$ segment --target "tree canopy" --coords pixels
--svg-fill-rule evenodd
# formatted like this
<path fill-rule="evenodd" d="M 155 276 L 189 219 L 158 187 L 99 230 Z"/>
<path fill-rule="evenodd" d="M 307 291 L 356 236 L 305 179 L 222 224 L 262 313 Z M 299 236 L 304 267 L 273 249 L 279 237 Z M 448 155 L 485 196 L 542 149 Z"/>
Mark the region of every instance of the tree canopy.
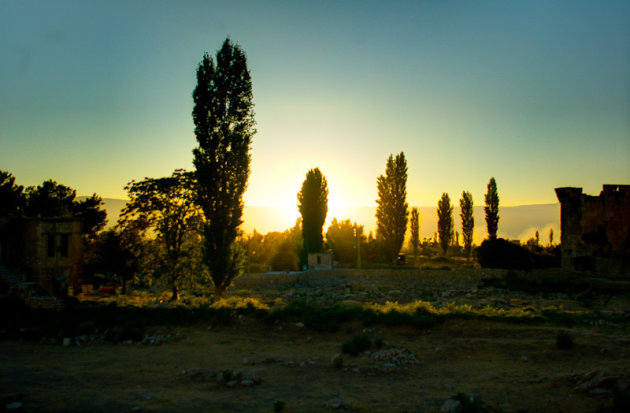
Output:
<path fill-rule="evenodd" d="M 19 215 L 23 213 L 24 205 L 25 207 L 24 187 L 15 184 L 15 178 L 11 173 L 0 170 L 0 216 L 13 215 Z"/>
<path fill-rule="evenodd" d="M 447 193 L 443 193 L 441 198 L 438 202 L 437 210 L 438 220 L 438 231 L 439 243 L 445 256 L 453 236 L 453 221 L 452 214 L 453 208 L 451 205 L 450 199 Z"/>
<path fill-rule="evenodd" d="M 332 251 L 336 260 L 345 264 L 356 262 L 358 263 L 358 254 L 360 254 L 361 243 L 365 243 L 364 226 L 353 223 L 349 219 L 341 221 L 334 218 L 328 228 L 326 234 L 326 240 L 328 245 Z"/>
<path fill-rule="evenodd" d="M 300 190 L 297 195 L 298 203 L 298 208 L 302 218 L 302 230 L 304 250 L 306 254 L 314 252 L 321 252 L 323 245 L 323 226 L 325 222 L 328 209 L 328 190 L 327 181 L 325 177 L 319 169 L 319 167 L 308 171 L 305 179 Z"/>
<path fill-rule="evenodd" d="M 418 254 L 420 243 L 419 220 L 419 211 L 417 207 L 413 207 L 411 210 L 410 225 L 410 240 L 409 242 L 414 256 L 417 256 Z"/>
<path fill-rule="evenodd" d="M 216 292 L 220 296 L 228 287 L 234 278 L 242 273 L 245 263 L 245 253 L 236 241 L 242 221 L 243 205 L 243 195 L 246 189 L 250 171 L 250 146 L 255 130 L 251 76 L 248 69 L 245 52 L 228 38 L 216 54 L 216 61 L 206 52 L 197 68 L 197 84 L 193 92 L 194 105 L 192 115 L 195 126 L 194 130 L 199 146 L 193 150 L 196 177 L 198 182 L 197 201 L 205 216 L 204 235 L 204 262 L 211 274 Z"/>
<path fill-rule="evenodd" d="M 162 248 L 167 265 L 173 293 L 172 299 L 176 300 L 178 296 L 177 282 L 181 275 L 179 267 L 182 258 L 186 253 L 183 247 L 188 237 L 197 235 L 201 219 L 201 212 L 196 203 L 196 181 L 193 173 L 178 169 L 170 177 L 158 178 L 145 178 L 142 182 L 131 181 L 125 188 L 128 193 L 129 201 L 121 213 L 119 220 L 119 226 L 123 228 L 133 228 L 139 230 L 142 234 L 152 230 Z"/>
<path fill-rule="evenodd" d="M 408 212 L 408 206 L 406 199 L 407 166 L 405 157 L 403 151 L 394 158 L 391 154 L 387 161 L 385 175 L 380 175 L 377 179 L 377 188 L 378 194 L 376 216 L 377 221 L 376 238 L 381 246 L 384 257 L 388 262 L 393 262 L 396 258 L 402 246 L 406 231 Z"/>
<path fill-rule="evenodd" d="M 474 227 L 473 204 L 472 193 L 463 190 L 460 202 L 460 215 L 462 222 L 462 234 L 464 247 L 464 251 L 467 257 L 470 257 L 472 251 L 473 235 Z"/>
<path fill-rule="evenodd" d="M 496 239 L 497 235 L 499 218 L 499 199 L 496 182 L 494 177 L 492 177 L 487 186 L 487 192 L 485 195 L 485 217 L 487 226 L 487 230 L 489 239 Z"/>

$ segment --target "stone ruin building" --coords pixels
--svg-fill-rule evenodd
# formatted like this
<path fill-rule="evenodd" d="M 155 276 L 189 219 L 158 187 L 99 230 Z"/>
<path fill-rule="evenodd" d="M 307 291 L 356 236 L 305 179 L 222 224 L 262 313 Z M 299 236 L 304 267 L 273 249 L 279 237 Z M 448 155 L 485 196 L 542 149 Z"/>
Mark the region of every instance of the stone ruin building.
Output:
<path fill-rule="evenodd" d="M 561 204 L 561 233 L 562 267 L 574 270 L 591 272 L 612 277 L 630 277 L 630 185 L 604 185 L 602 191 L 599 196 L 591 196 L 582 193 L 582 188 L 568 187 L 554 189 Z"/>
<path fill-rule="evenodd" d="M 58 297 L 67 295 L 70 286 L 75 292 L 80 291 L 81 273 L 82 240 L 81 221 L 73 218 L 44 218 L 0 217 L 0 276 L 16 286 L 32 290 L 35 286 L 44 294 Z"/>

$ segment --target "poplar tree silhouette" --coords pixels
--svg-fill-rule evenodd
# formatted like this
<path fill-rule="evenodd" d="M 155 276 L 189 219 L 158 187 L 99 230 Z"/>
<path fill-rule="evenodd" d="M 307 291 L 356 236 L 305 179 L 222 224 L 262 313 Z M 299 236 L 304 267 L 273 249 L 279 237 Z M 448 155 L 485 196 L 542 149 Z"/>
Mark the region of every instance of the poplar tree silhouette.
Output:
<path fill-rule="evenodd" d="M 410 231 L 411 233 L 410 242 L 414 257 L 417 257 L 419 249 L 420 244 L 419 225 L 419 213 L 418 208 L 414 207 L 411 209 L 410 226 Z"/>
<path fill-rule="evenodd" d="M 488 237 L 492 240 L 497 238 L 497 234 L 499 218 L 499 199 L 496 182 L 494 177 L 492 177 L 489 182 L 487 188 L 487 192 L 485 196 L 485 216 L 487 227 Z"/>
<path fill-rule="evenodd" d="M 453 221 L 452 214 L 453 208 L 451 205 L 450 199 L 447 193 L 443 193 L 441 198 L 438 202 L 437 212 L 438 218 L 438 231 L 439 243 L 443 251 L 443 254 L 446 255 L 449 246 L 453 235 Z"/>
<path fill-rule="evenodd" d="M 247 65 L 245 52 L 228 38 L 216 54 L 216 63 L 206 52 L 197 69 L 197 85 L 193 92 L 194 105 L 192 115 L 195 126 L 194 130 L 199 146 L 193 150 L 198 186 L 197 200 L 205 215 L 204 236 L 204 262 L 211 274 L 216 294 L 220 297 L 235 278 L 245 270 L 246 254 L 236 241 L 242 221 L 243 207 L 243 198 L 250 172 L 250 144 L 255 131 L 251 77 Z"/>
<path fill-rule="evenodd" d="M 327 181 L 325 177 L 317 167 L 308 171 L 302 185 L 301 190 L 297 193 L 298 204 L 298 208 L 302 217 L 302 229 L 304 254 L 321 252 L 323 245 L 323 226 L 326 218 L 328 207 L 328 192 Z"/>
<path fill-rule="evenodd" d="M 404 240 L 408 218 L 408 206 L 406 199 L 407 166 L 405 157 L 403 151 L 394 158 L 391 154 L 387 161 L 385 175 L 380 175 L 377 179 L 377 188 L 378 194 L 376 215 L 377 223 L 377 240 L 380 244 L 385 258 L 390 263 L 396 259 Z"/>
<path fill-rule="evenodd" d="M 464 251 L 468 259 L 470 258 L 472 247 L 474 227 L 473 204 L 472 193 L 463 190 L 460 202 L 460 215 L 462 222 L 462 234 Z"/>

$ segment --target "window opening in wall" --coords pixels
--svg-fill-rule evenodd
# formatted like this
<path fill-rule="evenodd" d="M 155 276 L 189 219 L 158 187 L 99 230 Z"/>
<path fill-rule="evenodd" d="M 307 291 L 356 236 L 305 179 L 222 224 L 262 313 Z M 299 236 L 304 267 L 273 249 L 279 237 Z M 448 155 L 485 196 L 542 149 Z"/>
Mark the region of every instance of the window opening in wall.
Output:
<path fill-rule="evenodd" d="M 53 234 L 48 234 L 47 239 L 47 256 L 50 257 L 54 257 L 55 255 L 55 235 Z"/>
<path fill-rule="evenodd" d="M 68 234 L 63 234 L 61 237 L 61 253 L 62 257 L 66 257 L 68 256 L 69 244 L 69 238 Z"/>

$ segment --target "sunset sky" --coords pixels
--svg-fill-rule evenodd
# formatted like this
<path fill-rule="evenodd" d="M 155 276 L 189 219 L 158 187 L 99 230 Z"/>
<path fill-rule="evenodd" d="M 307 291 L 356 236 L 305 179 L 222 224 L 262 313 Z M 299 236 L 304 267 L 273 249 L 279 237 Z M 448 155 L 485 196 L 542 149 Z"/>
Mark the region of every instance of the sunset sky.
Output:
<path fill-rule="evenodd" d="M 252 2 L 238 1 L 34 1 L 0 0 L 0 169 L 13 173 L 20 185 L 36 185 L 49 178 L 77 189 L 80 195 L 96 193 L 103 197 L 125 198 L 124 186 L 129 180 L 170 175 L 175 168 L 192 169 L 192 150 L 196 145 L 191 114 L 196 67 L 206 50 L 213 55 L 228 35 L 246 51 L 252 77 L 258 134 L 254 137 L 250 183 L 244 199 L 248 205 L 281 206 L 297 216 L 296 195 L 308 169 L 319 166 L 329 182 L 331 215 L 343 215 L 342 206 L 375 205 L 377 176 L 383 172 L 388 155 L 404 151 L 409 165 L 408 200 L 411 205 L 435 205 L 444 191 L 457 203 L 463 190 L 471 191 L 476 205 L 481 205 L 489 177 L 496 177 L 502 205 L 555 203 L 554 186 L 581 186 L 587 193 L 598 194 L 603 183 L 630 183 L 630 1 L 490 1 L 468 2 L 436 1 L 264 1 Z"/>

